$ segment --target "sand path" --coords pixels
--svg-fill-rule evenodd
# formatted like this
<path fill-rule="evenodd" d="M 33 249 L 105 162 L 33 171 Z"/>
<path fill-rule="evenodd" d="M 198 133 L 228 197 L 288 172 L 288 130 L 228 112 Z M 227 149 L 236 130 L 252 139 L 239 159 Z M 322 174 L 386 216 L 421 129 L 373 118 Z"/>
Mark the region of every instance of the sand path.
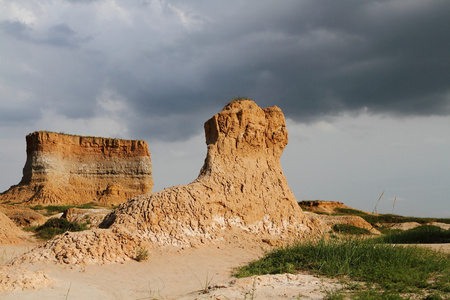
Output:
<path fill-rule="evenodd" d="M 33 290 L 8 292 L 0 294 L 0 298 L 5 300 L 20 299 L 69 299 L 73 300 L 98 299 L 181 299 L 185 300 L 198 299 L 272 299 L 298 299 L 299 294 L 304 299 L 322 299 L 326 290 L 330 290 L 340 287 L 336 281 L 304 274 L 293 275 L 289 274 L 259 276 L 234 280 L 230 276 L 235 268 L 263 255 L 264 250 L 259 244 L 243 241 L 235 243 L 220 242 L 214 245 L 202 246 L 198 248 L 178 249 L 170 247 L 150 250 L 150 260 L 142 262 L 131 261 L 120 264 L 77 266 L 66 266 L 51 264 L 25 265 L 29 270 L 42 271 L 51 276 L 54 280 L 53 285 Z M 36 243 L 26 243 L 21 245 L 13 246 L 0 245 L 0 264 L 31 249 Z M 433 244 L 424 246 L 450 254 L 450 244 Z M 217 287 L 205 294 L 198 292 L 208 285 Z"/>

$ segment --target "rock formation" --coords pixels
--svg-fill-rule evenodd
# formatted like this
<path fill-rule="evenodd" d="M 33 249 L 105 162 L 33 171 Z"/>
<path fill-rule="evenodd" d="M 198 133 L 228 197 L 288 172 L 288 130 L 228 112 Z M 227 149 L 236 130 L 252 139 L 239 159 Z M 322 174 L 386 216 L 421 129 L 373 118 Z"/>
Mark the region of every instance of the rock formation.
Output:
<path fill-rule="evenodd" d="M 108 261 L 114 260 L 119 261 L 134 254 L 128 247 L 149 243 L 153 245 L 193 246 L 210 241 L 222 239 L 241 239 L 246 235 L 270 244 L 274 244 L 325 232 L 330 228 L 317 219 L 303 213 L 288 185 L 280 165 L 280 157 L 288 141 L 284 115 L 278 107 L 273 107 L 262 109 L 250 100 L 238 100 L 230 103 L 219 113 L 205 123 L 206 142 L 208 149 L 206 160 L 197 179 L 188 185 L 177 186 L 154 193 L 138 196 L 122 204 L 104 219 L 101 227 L 110 229 L 96 229 L 89 232 L 67 233 L 52 240 L 35 251 L 24 256 L 17 261 L 37 261 L 43 259 L 53 259 L 59 262 L 82 263 L 100 260 L 106 256 Z M 108 250 L 96 246 L 102 239 L 108 239 Z M 89 251 L 80 250 L 81 245 L 88 245 Z M 115 245 L 116 251 L 109 249 Z M 113 258 L 110 253 L 117 253 Z"/>
<path fill-rule="evenodd" d="M 18 226 L 24 227 L 25 226 L 38 226 L 43 224 L 46 222 L 47 218 L 43 215 L 27 207 L 18 206 L 14 205 L 10 205 L 0 204 L 0 212 L 2 212 L 9 218 Z"/>
<path fill-rule="evenodd" d="M 40 204 L 77 204 L 93 202 L 103 205 L 115 205 L 123 202 L 137 195 L 151 192 L 153 186 L 151 161 L 147 143 L 143 141 L 79 136 L 42 131 L 29 134 L 26 138 L 27 146 L 27 160 L 23 170 L 23 176 L 21 182 L 0 195 L 0 201 L 9 201 L 13 203 Z"/>
<path fill-rule="evenodd" d="M 360 216 L 352 215 L 340 215 L 336 216 L 328 215 L 318 215 L 317 217 L 326 224 L 330 226 L 331 227 L 336 224 L 344 224 L 366 229 L 372 233 L 373 234 L 380 234 L 380 232 L 376 229 L 369 223 L 361 217 Z"/>
<path fill-rule="evenodd" d="M 14 224 L 14 222 L 9 219 L 6 215 L 1 212 L 0 213 L 0 244 L 15 244 L 20 242 L 23 241 L 25 234 L 21 229 Z"/>
<path fill-rule="evenodd" d="M 87 228 L 97 228 L 100 223 L 102 222 L 106 215 L 107 215 L 112 211 L 109 209 L 89 209 L 73 208 L 69 208 L 63 213 L 62 218 L 66 218 L 69 222 L 86 223 Z"/>
<path fill-rule="evenodd" d="M 329 213 L 327 214 L 334 213 L 339 213 L 339 209 L 349 209 L 354 211 L 358 211 L 357 210 L 345 205 L 341 202 L 334 201 L 330 201 L 316 200 L 312 201 L 306 200 L 304 200 L 299 202 L 300 207 L 304 210 L 307 211 L 316 212 Z M 364 214 L 366 212 L 360 211 Z"/>
<path fill-rule="evenodd" d="M 105 220 L 110 227 L 136 233 L 157 243 L 183 246 L 188 245 L 195 241 L 219 238 L 224 229 L 235 228 L 255 234 L 265 235 L 267 239 L 277 239 L 301 235 L 309 232 L 317 227 L 311 220 L 305 217 L 288 185 L 280 165 L 280 157 L 288 141 L 288 136 L 283 113 L 278 107 L 260 108 L 252 100 L 238 100 L 230 103 L 219 113 L 205 123 L 206 142 L 208 149 L 207 156 L 198 178 L 188 185 L 178 186 L 148 195 L 139 196 L 122 205 Z"/>

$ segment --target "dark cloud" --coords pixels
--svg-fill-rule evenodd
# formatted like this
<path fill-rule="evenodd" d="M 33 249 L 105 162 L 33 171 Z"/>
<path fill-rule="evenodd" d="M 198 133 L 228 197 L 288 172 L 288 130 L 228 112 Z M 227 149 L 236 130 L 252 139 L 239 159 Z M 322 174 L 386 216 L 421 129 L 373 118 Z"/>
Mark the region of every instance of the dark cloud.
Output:
<path fill-rule="evenodd" d="M 67 2 L 76 3 L 89 3 L 101 1 L 102 0 L 66 0 Z"/>
<path fill-rule="evenodd" d="M 197 118 L 203 118 L 202 122 L 234 96 L 245 95 L 255 100 L 262 106 L 279 105 L 288 117 L 300 122 L 307 122 L 323 116 L 365 110 L 376 113 L 403 115 L 448 115 L 450 111 L 450 57 L 448 53 L 450 46 L 450 6 L 440 1 L 333 1 L 261 1 L 257 4 L 247 1 L 231 1 L 225 5 L 201 1 L 173 1 L 128 3 L 119 1 L 107 11 L 107 2 L 99 1 L 91 9 L 99 9 L 98 16 L 87 10 L 87 5 L 73 7 L 74 17 L 43 26 L 38 33 L 33 26 L 14 21 L 0 22 L 0 28 L 5 34 L 33 44 L 33 60 L 22 57 L 42 73 L 40 77 L 34 77 L 28 86 L 34 87 L 35 96 L 69 118 L 88 118 L 95 115 L 96 100 L 105 88 L 113 90 L 123 97 L 129 111 L 127 117 L 141 120 L 129 120 L 131 134 L 143 131 L 139 129 L 142 121 L 149 136 L 164 139 L 177 139 L 190 136 L 197 131 Z M 152 119 L 169 123 L 159 127 Z M 40 45 L 51 46 L 43 51 Z M 168 131 L 179 129 L 174 135 Z M 95 2 L 73 0 L 69 2 Z M 158 3 L 162 8 L 156 12 Z M 117 13 L 113 17 L 106 13 Z"/>
<path fill-rule="evenodd" d="M 87 42 L 90 38 L 83 38 L 78 36 L 76 32 L 71 29 L 67 24 L 59 24 L 52 26 L 48 29 L 47 36 L 43 39 L 38 41 L 39 42 L 59 47 L 78 48 L 81 43 Z"/>
<path fill-rule="evenodd" d="M 16 38 L 27 42 L 50 45 L 56 47 L 79 48 L 80 44 L 88 42 L 92 37 L 81 37 L 66 24 L 63 23 L 51 26 L 42 32 L 37 32 L 32 25 L 28 25 L 18 21 L 4 21 L 0 23 L 0 30 Z"/>
<path fill-rule="evenodd" d="M 28 27 L 24 24 L 18 21 L 2 21 L 4 22 L 0 22 L 0 29 L 2 30 L 6 33 L 15 36 L 22 36 L 25 34 L 28 29 Z"/>

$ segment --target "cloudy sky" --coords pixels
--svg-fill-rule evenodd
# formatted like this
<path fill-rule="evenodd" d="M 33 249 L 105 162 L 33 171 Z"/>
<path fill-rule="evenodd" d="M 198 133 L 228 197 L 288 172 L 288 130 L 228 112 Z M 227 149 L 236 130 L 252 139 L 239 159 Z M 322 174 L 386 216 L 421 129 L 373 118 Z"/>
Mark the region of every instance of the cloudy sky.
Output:
<path fill-rule="evenodd" d="M 189 182 L 196 178 L 206 153 L 202 124 L 236 96 L 250 97 L 262 107 L 278 105 L 286 115 L 290 141 L 282 157 L 283 170 L 297 199 L 317 199 L 339 201 L 356 208 L 373 211 L 380 194 L 385 192 L 377 208 L 379 212 L 419 216 L 450 217 L 450 5 L 449 1 L 395 0 L 390 1 L 330 0 L 285 0 L 281 1 L 255 0 L 206 1 L 192 0 L 155 1 L 149 0 L 0 0 L 0 191 L 20 181 L 25 160 L 25 135 L 40 130 L 144 140 L 149 143 L 154 172 L 155 190 Z"/>

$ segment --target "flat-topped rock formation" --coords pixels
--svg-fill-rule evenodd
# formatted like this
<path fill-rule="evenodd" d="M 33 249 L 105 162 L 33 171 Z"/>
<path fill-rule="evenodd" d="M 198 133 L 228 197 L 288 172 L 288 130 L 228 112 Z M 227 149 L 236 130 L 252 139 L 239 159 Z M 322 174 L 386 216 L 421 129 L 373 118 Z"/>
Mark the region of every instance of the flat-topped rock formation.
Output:
<path fill-rule="evenodd" d="M 331 229 L 313 216 L 303 213 L 288 185 L 280 165 L 280 157 L 288 141 L 288 137 L 283 113 L 277 106 L 262 109 L 251 100 L 238 100 L 230 103 L 220 112 L 205 123 L 205 131 L 208 150 L 206 159 L 197 179 L 188 185 L 177 186 L 154 193 L 138 196 L 122 204 L 104 219 L 101 227 L 106 229 L 97 229 L 87 232 L 67 233 L 57 237 L 16 261 L 17 264 L 25 261 L 54 260 L 61 263 L 86 263 L 120 261 L 133 258 L 135 248 L 146 244 L 153 245 L 187 247 L 220 240 L 244 240 L 248 238 L 268 243 L 272 245 L 321 234 Z M 81 250 L 81 245 L 88 245 L 87 249 Z M 107 246 L 96 246 L 100 243 Z"/>
<path fill-rule="evenodd" d="M 79 204 L 92 202 L 104 205 L 117 205 L 137 195 L 151 192 L 153 185 L 151 161 L 148 145 L 145 141 L 80 136 L 42 131 L 37 131 L 26 136 L 27 150 L 27 160 L 23 169 L 23 176 L 21 182 L 0 195 L 0 201 L 9 201 L 13 203 L 40 204 Z"/>

